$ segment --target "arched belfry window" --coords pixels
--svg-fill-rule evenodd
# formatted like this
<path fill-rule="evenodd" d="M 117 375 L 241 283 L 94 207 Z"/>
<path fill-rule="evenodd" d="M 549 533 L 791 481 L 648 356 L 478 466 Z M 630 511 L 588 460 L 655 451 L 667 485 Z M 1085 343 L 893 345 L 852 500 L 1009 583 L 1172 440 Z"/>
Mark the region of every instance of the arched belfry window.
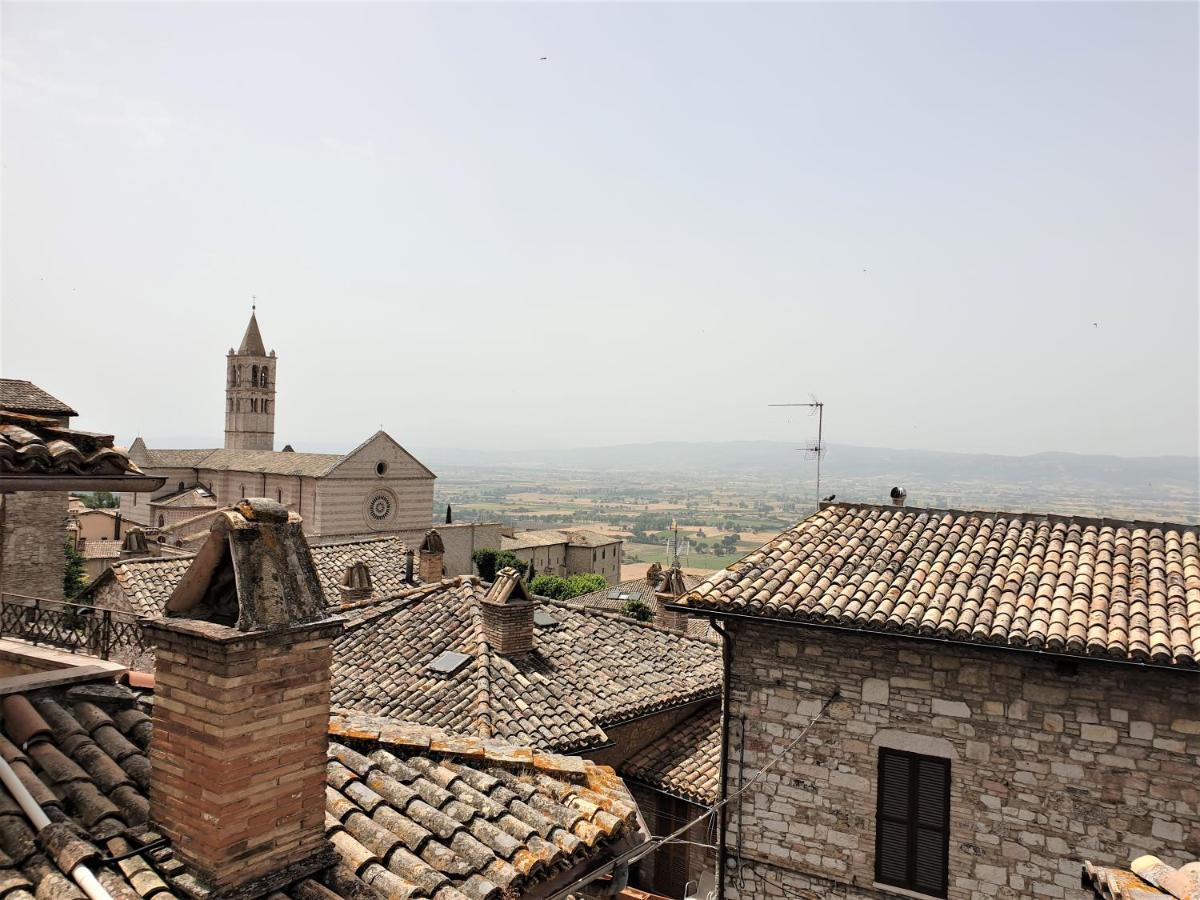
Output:
<path fill-rule="evenodd" d="M 264 366 L 260 372 L 260 387 L 268 387 L 268 378 L 269 372 L 268 367 Z"/>
<path fill-rule="evenodd" d="M 253 365 L 251 372 L 251 386 L 258 386 L 259 382 L 259 371 L 257 365 Z"/>

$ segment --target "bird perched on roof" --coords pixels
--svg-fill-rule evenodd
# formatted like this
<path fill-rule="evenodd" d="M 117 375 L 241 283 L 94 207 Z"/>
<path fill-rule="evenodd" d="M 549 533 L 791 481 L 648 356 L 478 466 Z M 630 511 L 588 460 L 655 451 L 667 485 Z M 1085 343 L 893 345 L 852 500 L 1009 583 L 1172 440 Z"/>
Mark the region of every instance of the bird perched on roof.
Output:
<path fill-rule="evenodd" d="M 836 494 L 830 494 L 829 496 L 822 499 L 822 501 L 827 503 L 832 502 L 836 499 Z"/>

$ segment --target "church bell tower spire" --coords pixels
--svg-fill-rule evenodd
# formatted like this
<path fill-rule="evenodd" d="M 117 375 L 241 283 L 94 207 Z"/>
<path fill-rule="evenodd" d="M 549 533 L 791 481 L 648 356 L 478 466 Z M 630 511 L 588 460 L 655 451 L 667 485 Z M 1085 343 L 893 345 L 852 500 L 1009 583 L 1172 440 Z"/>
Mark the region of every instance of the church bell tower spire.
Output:
<path fill-rule="evenodd" d="M 267 353 L 256 318 L 256 301 L 252 306 L 252 314 L 241 342 L 237 350 L 230 349 L 227 358 L 226 408 L 225 427 L 225 449 L 274 450 L 275 389 L 277 360 L 274 349 Z"/>

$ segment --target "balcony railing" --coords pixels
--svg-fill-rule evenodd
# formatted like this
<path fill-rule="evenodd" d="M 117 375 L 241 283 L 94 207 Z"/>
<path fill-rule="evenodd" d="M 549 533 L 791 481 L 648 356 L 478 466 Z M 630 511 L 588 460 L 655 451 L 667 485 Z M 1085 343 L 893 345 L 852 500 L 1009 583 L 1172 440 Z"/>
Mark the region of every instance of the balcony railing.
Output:
<path fill-rule="evenodd" d="M 117 661 L 127 664 L 145 655 L 150 649 L 144 640 L 139 620 L 131 614 L 91 606 L 8 593 L 0 593 L 0 636 L 18 638 L 32 643 Z"/>

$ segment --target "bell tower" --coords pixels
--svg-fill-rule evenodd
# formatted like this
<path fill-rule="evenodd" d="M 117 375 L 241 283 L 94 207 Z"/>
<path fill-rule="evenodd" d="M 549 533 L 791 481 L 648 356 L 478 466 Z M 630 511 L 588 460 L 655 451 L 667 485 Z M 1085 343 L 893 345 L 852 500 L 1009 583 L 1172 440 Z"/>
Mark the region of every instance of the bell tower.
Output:
<path fill-rule="evenodd" d="M 268 355 L 263 342 L 253 306 L 252 314 L 238 350 L 230 349 L 227 356 L 226 410 L 225 419 L 225 449 L 274 450 L 276 355 L 273 349 Z"/>

